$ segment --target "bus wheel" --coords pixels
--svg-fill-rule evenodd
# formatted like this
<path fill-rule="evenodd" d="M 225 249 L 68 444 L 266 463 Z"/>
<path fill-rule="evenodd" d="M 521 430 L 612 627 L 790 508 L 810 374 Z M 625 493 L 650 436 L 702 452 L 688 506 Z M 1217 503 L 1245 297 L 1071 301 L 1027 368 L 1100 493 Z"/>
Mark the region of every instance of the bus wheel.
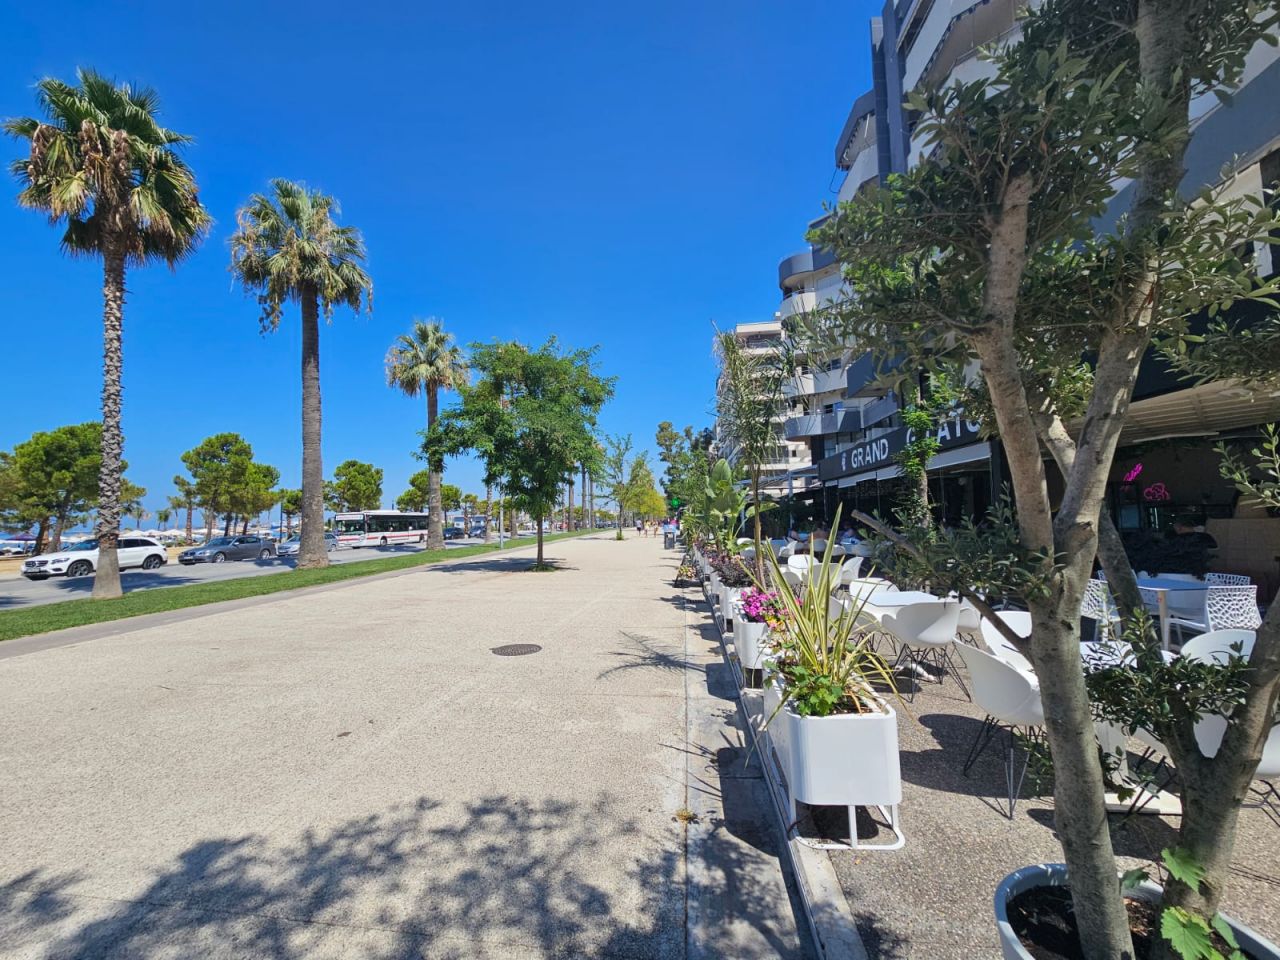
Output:
<path fill-rule="evenodd" d="M 380 546 L 385 546 L 389 543 L 385 536 L 380 538 L 379 543 Z"/>

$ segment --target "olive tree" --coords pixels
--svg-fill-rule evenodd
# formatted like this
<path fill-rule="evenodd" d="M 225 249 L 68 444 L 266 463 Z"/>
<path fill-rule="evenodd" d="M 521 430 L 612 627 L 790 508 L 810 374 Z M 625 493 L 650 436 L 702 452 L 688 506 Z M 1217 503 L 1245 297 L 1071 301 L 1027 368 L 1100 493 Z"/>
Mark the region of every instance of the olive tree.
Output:
<path fill-rule="evenodd" d="M 1209 90 L 1230 90 L 1252 45 L 1275 29 L 1275 9 L 1245 0 L 1049 0 L 1023 19 L 1023 42 L 993 54 L 995 76 L 910 96 L 926 159 L 885 186 L 840 208 L 815 234 L 814 241 L 833 248 L 844 265 L 852 296 L 813 322 L 818 331 L 906 357 L 907 367 L 979 361 L 982 376 L 965 403 L 984 407 L 989 428 L 1002 442 L 1016 501 L 1016 582 L 1032 613 L 1033 633 L 1027 642 L 1005 631 L 1030 657 L 1038 674 L 1054 766 L 1057 829 L 1071 874 L 1073 900 L 1085 957 L 1112 960 L 1134 955 L 1105 814 L 1104 781 L 1078 642 L 1081 601 L 1095 556 L 1099 554 L 1127 612 L 1138 608 L 1136 585 L 1102 510 L 1106 483 L 1142 359 L 1154 343 L 1184 341 L 1190 317 L 1271 292 L 1257 281 L 1250 253 L 1275 225 L 1259 198 L 1224 201 L 1205 191 L 1190 201 L 1180 195 L 1192 97 Z M 1280 648 L 1273 616 L 1259 633 L 1248 681 L 1216 757 L 1201 756 L 1194 735 L 1195 705 L 1172 695 L 1155 731 L 1171 751 L 1185 783 L 1180 841 L 1208 871 L 1196 889 L 1173 879 L 1166 888 L 1167 903 L 1212 914 L 1226 882 L 1238 808 L 1274 715 Z M 1160 661 L 1158 644 L 1150 632 L 1137 634 L 1138 673 Z M 1127 206 L 1111 228 L 1099 233 L 1119 181 L 1130 181 Z M 1051 504 L 1044 452 L 1048 452 L 1065 480 L 1060 504 Z M 940 580 L 982 557 L 977 548 L 958 566 L 937 565 Z"/>

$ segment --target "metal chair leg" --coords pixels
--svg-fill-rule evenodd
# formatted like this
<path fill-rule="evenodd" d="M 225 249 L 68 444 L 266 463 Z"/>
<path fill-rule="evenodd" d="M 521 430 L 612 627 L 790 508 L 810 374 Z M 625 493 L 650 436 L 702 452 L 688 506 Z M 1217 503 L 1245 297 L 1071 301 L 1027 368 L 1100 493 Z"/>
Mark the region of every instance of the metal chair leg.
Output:
<path fill-rule="evenodd" d="M 1029 764 L 1031 753 L 1030 749 L 1024 749 L 1024 761 L 1015 786 L 1014 778 L 1016 729 L 1011 727 L 1008 730 L 1008 740 L 1006 764 L 1006 777 L 1009 790 L 1009 819 L 1013 821 L 1016 802 L 1021 792 L 1022 787 Z"/>
<path fill-rule="evenodd" d="M 972 767 L 988 746 L 999 726 L 998 722 L 992 715 L 987 715 L 970 748 L 964 765 L 962 769 L 962 775 L 967 777 Z"/>

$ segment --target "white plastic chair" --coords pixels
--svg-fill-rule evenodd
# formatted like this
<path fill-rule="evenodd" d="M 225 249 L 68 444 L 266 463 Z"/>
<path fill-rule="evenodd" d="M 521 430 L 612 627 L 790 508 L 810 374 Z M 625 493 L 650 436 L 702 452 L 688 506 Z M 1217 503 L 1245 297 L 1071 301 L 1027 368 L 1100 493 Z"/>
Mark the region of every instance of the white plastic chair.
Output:
<path fill-rule="evenodd" d="M 1034 676 L 1018 669 L 992 653 L 962 644 L 957 650 L 968 669 L 973 688 L 973 699 L 987 714 L 971 746 L 962 771 L 966 777 L 997 732 L 1004 730 L 1007 735 L 1005 765 L 1008 794 L 1008 816 L 1012 820 L 1030 757 L 1030 751 L 1026 754 L 1021 770 L 1015 778 L 1015 750 L 1018 731 L 1022 731 L 1029 739 L 1037 740 L 1044 725 L 1044 713 L 1037 682 Z"/>
<path fill-rule="evenodd" d="M 788 559 L 793 556 L 797 545 L 794 541 L 787 541 L 777 552 L 778 559 Z"/>
<path fill-rule="evenodd" d="M 840 574 L 840 584 L 847 586 L 849 582 L 857 579 L 863 562 L 863 558 L 855 556 L 845 558 L 841 567 Z"/>
<path fill-rule="evenodd" d="M 1256 637 L 1255 631 L 1246 629 L 1224 629 L 1202 634 L 1191 639 L 1182 647 L 1181 656 L 1195 661 L 1224 663 L 1232 657 L 1238 656 L 1246 658 L 1251 656 Z M 1241 647 L 1238 652 L 1231 647 L 1237 644 Z"/>
<path fill-rule="evenodd" d="M 955 643 L 960 607 L 957 601 L 939 600 L 904 605 L 882 613 L 880 617 L 880 629 L 895 641 L 899 650 L 891 668 L 896 671 L 904 663 L 910 665 L 914 675 L 927 674 L 925 664 L 932 661 L 939 670 L 938 683 L 942 684 L 948 668 L 967 697 L 972 698 L 950 656 L 949 648 Z M 914 684 L 908 699 L 914 701 Z"/>
<path fill-rule="evenodd" d="M 1261 617 L 1257 604 L 1257 585 L 1213 586 L 1206 587 L 1201 616 L 1178 616 L 1170 618 L 1170 625 L 1176 629 L 1180 636 L 1184 629 L 1206 632 L 1235 629 L 1254 630 L 1261 624 Z"/>
<path fill-rule="evenodd" d="M 957 626 L 958 634 L 966 636 L 971 636 L 980 632 L 982 618 L 978 611 L 968 599 L 961 599 Z"/>
<path fill-rule="evenodd" d="M 980 628 L 982 639 L 992 653 L 1012 666 L 1026 673 L 1034 675 L 1034 669 L 1030 661 L 1011 643 L 1007 640 L 991 622 L 983 617 Z M 1024 611 L 998 611 L 997 616 L 1009 626 L 1021 637 L 1030 637 L 1032 630 L 1031 613 Z"/>
<path fill-rule="evenodd" d="M 1248 586 L 1254 584 L 1250 576 L 1235 574 L 1210 572 L 1205 575 L 1205 583 L 1212 586 Z"/>
<path fill-rule="evenodd" d="M 810 567 L 816 564 L 814 557 L 807 554 L 793 555 L 788 557 L 786 567 L 799 573 L 803 576 L 806 574 Z"/>
<path fill-rule="evenodd" d="M 1082 599 L 1081 617 L 1095 621 L 1094 640 L 1101 636 L 1104 640 L 1109 638 L 1111 634 L 1119 625 L 1119 616 L 1106 581 L 1091 578 L 1087 583 L 1084 595 Z"/>

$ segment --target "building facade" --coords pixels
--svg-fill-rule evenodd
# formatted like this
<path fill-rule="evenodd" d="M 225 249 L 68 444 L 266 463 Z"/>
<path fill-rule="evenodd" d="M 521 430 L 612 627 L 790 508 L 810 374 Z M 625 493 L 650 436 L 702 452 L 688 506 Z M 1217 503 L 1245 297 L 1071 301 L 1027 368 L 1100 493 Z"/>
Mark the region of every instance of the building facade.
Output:
<path fill-rule="evenodd" d="M 1280 520 L 1251 516 L 1230 485 L 1217 476 L 1215 443 L 1256 436 L 1259 425 L 1280 419 L 1280 396 L 1252 394 L 1231 383 L 1187 384 L 1153 354 L 1144 361 L 1116 463 L 1109 503 L 1121 532 L 1160 531 L 1188 512 L 1208 527 L 1238 570 L 1280 581 Z M 870 30 L 873 88 L 855 99 L 835 145 L 835 167 L 843 178 L 838 197 L 841 203 L 920 161 L 922 145 L 913 135 L 914 119 L 903 105 L 906 92 L 994 75 L 994 67 L 978 54 L 984 47 L 1019 42 L 1018 0 L 888 0 Z M 821 500 L 827 514 L 840 502 L 877 510 L 898 471 L 893 457 L 906 443 L 899 398 L 878 384 L 879 375 L 895 362 L 848 343 L 840 355 L 812 358 L 797 367 L 788 395 L 787 439 L 807 443 L 813 464 L 804 474 L 803 496 Z M 1198 97 L 1191 105 L 1193 132 L 1182 189 L 1187 197 L 1222 183 L 1222 170 L 1233 161 L 1237 174 L 1226 190 L 1258 193 L 1280 178 L 1280 50 L 1262 42 L 1249 55 L 1239 89 L 1224 103 L 1211 94 Z M 982 438 L 980 425 L 960 417 L 939 426 L 940 453 L 930 463 L 931 495 L 945 522 L 981 516 L 1005 483 L 998 444 Z M 841 296 L 841 274 L 830 253 L 811 247 L 784 258 L 778 271 L 782 298 L 777 317 L 783 321 Z M 1257 251 L 1259 273 L 1268 278 L 1280 268 L 1280 252 L 1264 246 Z M 1128 207 L 1130 185 L 1118 184 L 1106 222 Z"/>

